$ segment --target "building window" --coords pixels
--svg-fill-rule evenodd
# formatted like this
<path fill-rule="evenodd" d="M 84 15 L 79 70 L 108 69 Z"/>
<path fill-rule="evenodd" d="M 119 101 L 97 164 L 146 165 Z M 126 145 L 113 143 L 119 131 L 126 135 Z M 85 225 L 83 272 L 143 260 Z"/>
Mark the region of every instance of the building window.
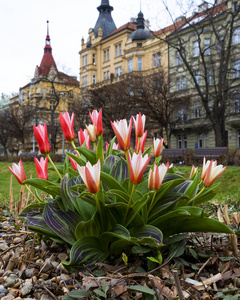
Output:
<path fill-rule="evenodd" d="M 233 65 L 233 78 L 236 79 L 234 78 L 239 78 L 240 76 L 240 60 L 238 60 L 234 62 Z"/>
<path fill-rule="evenodd" d="M 204 39 L 204 54 L 206 55 L 210 55 L 210 39 Z"/>
<path fill-rule="evenodd" d="M 182 136 L 180 135 L 178 135 L 177 140 L 177 146 L 179 149 L 182 148 Z"/>
<path fill-rule="evenodd" d="M 178 78 L 177 81 L 177 91 L 183 90 L 186 89 L 186 77 L 180 77 L 182 78 Z"/>
<path fill-rule="evenodd" d="M 104 73 L 104 80 L 106 80 L 110 79 L 110 73 L 111 72 L 107 71 L 105 72 Z"/>
<path fill-rule="evenodd" d="M 193 57 L 195 57 L 199 56 L 199 43 L 200 42 L 196 41 L 194 42 L 193 43 Z"/>
<path fill-rule="evenodd" d="M 200 105 L 197 101 L 197 103 L 195 103 L 194 108 L 194 117 L 196 118 L 200 118 Z"/>
<path fill-rule="evenodd" d="M 234 30 L 233 35 L 233 45 L 236 45 L 240 43 L 240 27 L 238 27 Z"/>
<path fill-rule="evenodd" d="M 122 75 L 122 67 L 119 67 L 115 69 L 116 78 L 117 77 Z"/>
<path fill-rule="evenodd" d="M 217 51 L 220 52 L 223 50 L 224 38 L 224 36 L 219 36 L 219 40 L 217 42 Z"/>
<path fill-rule="evenodd" d="M 142 71 L 142 58 L 138 58 L 138 71 Z"/>
<path fill-rule="evenodd" d="M 28 91 L 27 94 L 27 98 L 30 99 L 30 91 Z"/>
<path fill-rule="evenodd" d="M 82 80 L 83 87 L 89 86 L 88 85 L 88 76 L 83 76 L 83 82 Z"/>
<path fill-rule="evenodd" d="M 208 143 L 208 136 L 204 134 L 199 134 L 198 137 L 198 147 L 201 148 L 208 148 L 209 144 Z"/>
<path fill-rule="evenodd" d="M 133 59 L 129 59 L 131 60 L 128 60 L 128 72 L 132 72 L 133 70 Z"/>
<path fill-rule="evenodd" d="M 92 75 L 92 84 L 96 84 L 96 75 L 94 75 L 96 74 Z"/>
<path fill-rule="evenodd" d="M 186 77 L 182 77 L 182 88 L 184 91 L 187 87 L 186 82 Z"/>
<path fill-rule="evenodd" d="M 142 47 L 142 43 L 137 43 L 137 47 L 139 48 Z"/>
<path fill-rule="evenodd" d="M 234 112 L 236 113 L 240 113 L 240 100 L 235 100 L 234 105 Z"/>
<path fill-rule="evenodd" d="M 207 85 L 211 85 L 211 70 L 207 69 Z"/>
<path fill-rule="evenodd" d="M 187 137 L 185 134 L 183 137 L 183 146 L 186 150 L 187 146 Z"/>
<path fill-rule="evenodd" d="M 105 50 L 104 51 L 104 62 L 109 61 L 110 58 L 109 49 Z"/>
<path fill-rule="evenodd" d="M 89 65 L 88 64 L 88 55 L 84 55 L 83 58 L 83 66 Z"/>
<path fill-rule="evenodd" d="M 156 67 L 161 65 L 161 53 L 159 52 L 153 55 L 153 68 L 157 68 Z"/>
<path fill-rule="evenodd" d="M 96 63 L 96 59 L 95 54 L 93 54 L 92 58 L 92 62 L 94 66 Z"/>
<path fill-rule="evenodd" d="M 57 123 L 58 119 L 59 118 L 55 117 L 54 116 L 53 121 L 54 126 L 57 126 Z"/>
<path fill-rule="evenodd" d="M 129 93 L 130 98 L 131 97 L 135 96 L 134 95 L 133 85 L 131 83 L 129 86 L 129 92 L 128 90 Z"/>
<path fill-rule="evenodd" d="M 115 45 L 115 57 L 121 56 L 122 54 L 122 48 L 120 43 L 119 45 Z"/>
<path fill-rule="evenodd" d="M 53 110 L 54 108 L 54 102 L 52 101 L 50 101 L 50 110 Z"/>
<path fill-rule="evenodd" d="M 199 71 L 195 71 L 194 74 L 197 85 L 200 85 L 200 71 L 198 70 Z M 194 85 L 195 87 L 195 84 Z"/>
<path fill-rule="evenodd" d="M 182 121 L 186 119 L 186 110 L 184 109 L 180 109 L 178 112 L 177 117 L 178 115 L 178 120 L 182 120 Z"/>
<path fill-rule="evenodd" d="M 181 59 L 179 51 L 176 51 L 176 66 L 178 66 L 182 64 L 182 59 Z"/>
<path fill-rule="evenodd" d="M 233 5 L 232 7 L 234 12 L 236 12 L 238 9 L 238 4 L 236 0 L 235 2 L 234 0 Z"/>

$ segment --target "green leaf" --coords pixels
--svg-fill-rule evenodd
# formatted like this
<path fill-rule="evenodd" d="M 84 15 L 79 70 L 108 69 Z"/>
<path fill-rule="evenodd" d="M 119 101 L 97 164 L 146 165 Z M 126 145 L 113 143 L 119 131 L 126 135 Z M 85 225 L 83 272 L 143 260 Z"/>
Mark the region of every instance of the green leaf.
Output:
<path fill-rule="evenodd" d="M 111 170 L 111 176 L 120 184 L 122 184 L 125 179 L 129 178 L 128 166 L 126 162 L 122 157 L 121 159 L 116 162 L 113 166 Z"/>
<path fill-rule="evenodd" d="M 166 238 L 171 235 L 179 233 L 188 232 L 208 232 L 223 233 L 232 234 L 233 232 L 224 224 L 214 219 L 205 218 L 192 216 L 186 216 L 181 216 L 176 217 L 166 220 L 161 225 L 161 229 L 165 238 Z"/>
<path fill-rule="evenodd" d="M 54 203 L 48 203 L 45 207 L 43 213 L 43 218 L 46 223 L 59 237 L 65 241 L 70 244 L 74 244 L 76 240 L 75 233 L 74 235 L 75 231 L 77 225 L 82 219 L 80 215 L 70 210 L 69 210 L 65 212 L 59 209 L 57 205 Z"/>
<path fill-rule="evenodd" d="M 93 291 L 95 291 L 93 292 L 100 296 L 106 299 L 107 297 L 106 293 L 105 293 L 102 291 L 98 289 L 94 289 Z"/>
<path fill-rule="evenodd" d="M 82 239 L 80 238 L 91 236 L 98 237 L 100 233 L 101 223 L 98 213 L 94 213 L 94 214 L 91 219 L 85 222 L 83 221 L 79 222 L 76 228 L 75 233 L 77 239 Z"/>
<path fill-rule="evenodd" d="M 120 160 L 121 159 L 117 156 L 112 155 L 108 156 L 105 160 L 105 161 L 102 165 L 102 171 L 108 174 L 110 174 L 110 172 L 113 166 L 116 162 Z"/>
<path fill-rule="evenodd" d="M 35 178 L 33 179 L 28 179 L 24 181 L 24 184 L 30 185 L 40 190 L 53 196 L 54 197 L 58 195 L 60 196 L 61 195 L 61 191 L 60 186 L 44 179 Z"/>
<path fill-rule="evenodd" d="M 122 187 L 121 183 L 120 185 L 116 179 L 115 179 L 110 175 L 104 172 L 101 172 L 101 177 L 100 177 L 103 183 L 107 185 L 110 189 L 114 189 L 119 190 L 126 193 L 126 190 Z"/>
<path fill-rule="evenodd" d="M 110 140 L 109 146 L 107 150 L 106 156 L 108 157 L 108 156 L 112 155 L 112 148 L 114 143 L 116 139 L 116 136 L 114 136 L 111 141 Z"/>
<path fill-rule="evenodd" d="M 75 149 L 77 150 L 82 154 L 84 155 L 88 162 L 89 161 L 92 165 L 96 164 L 98 159 L 97 158 L 96 153 L 94 153 L 94 152 L 83 147 L 79 147 Z"/>
<path fill-rule="evenodd" d="M 70 254 L 70 262 L 62 261 L 62 263 L 68 270 L 72 270 L 81 267 L 85 263 L 87 264 L 89 268 L 92 268 L 96 262 L 100 262 L 104 261 L 108 256 L 110 254 L 102 249 L 102 245 L 99 240 L 95 237 L 84 237 L 75 242 L 71 249 Z"/>
<path fill-rule="evenodd" d="M 130 207 L 128 212 L 125 226 L 129 225 L 134 219 L 138 213 L 139 213 L 142 208 L 148 201 L 148 194 L 145 194 L 141 199 L 137 201 Z"/>
<path fill-rule="evenodd" d="M 98 141 L 96 153 L 96 159 L 98 160 L 100 157 L 101 163 L 102 164 L 104 160 L 103 149 L 103 135 L 100 135 L 98 139 Z"/>
<path fill-rule="evenodd" d="M 213 198 L 216 194 L 216 192 L 214 192 L 214 191 L 219 184 L 219 183 L 213 185 L 212 186 L 205 189 L 199 196 L 194 199 L 193 204 L 194 206 L 198 206 L 204 203 L 205 203 Z"/>
<path fill-rule="evenodd" d="M 69 296 L 75 299 L 75 298 L 77 299 L 81 298 L 90 297 L 90 295 L 87 291 L 83 290 L 73 290 L 69 292 L 68 295 Z"/>
<path fill-rule="evenodd" d="M 67 155 L 71 157 L 72 159 L 76 161 L 79 166 L 85 166 L 86 162 L 81 158 L 69 152 L 67 152 Z"/>
<path fill-rule="evenodd" d="M 134 227 L 129 230 L 131 237 L 136 237 L 140 242 L 141 240 L 140 244 L 144 244 L 144 242 L 146 246 L 148 244 L 151 246 L 157 247 L 162 245 L 163 235 L 160 229 L 156 227 L 149 225 L 146 225 L 142 226 Z M 150 238 L 149 240 L 147 239 Z M 149 243 L 150 240 L 150 245 Z M 153 240 L 153 244 L 152 242 Z"/>
<path fill-rule="evenodd" d="M 136 292 L 149 294 L 151 295 L 155 295 L 155 291 L 147 287 L 139 285 L 135 285 L 127 287 L 128 292 L 129 291 L 133 291 Z"/>

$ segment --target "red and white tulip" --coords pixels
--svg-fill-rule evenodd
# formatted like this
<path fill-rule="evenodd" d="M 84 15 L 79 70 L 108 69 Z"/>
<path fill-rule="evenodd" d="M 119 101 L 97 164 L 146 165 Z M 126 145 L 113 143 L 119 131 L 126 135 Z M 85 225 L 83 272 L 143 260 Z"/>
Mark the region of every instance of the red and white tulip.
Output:
<path fill-rule="evenodd" d="M 45 160 L 42 156 L 39 161 L 36 157 L 34 159 L 37 172 L 38 177 L 39 179 L 43 179 L 48 180 L 48 175 L 47 171 L 48 159 L 46 156 Z"/>
<path fill-rule="evenodd" d="M 77 165 L 77 169 L 89 192 L 95 194 L 99 191 L 100 187 L 100 177 L 101 163 L 99 158 L 98 163 L 92 166 L 90 162 L 87 162 L 86 166 L 81 166 Z"/>
<path fill-rule="evenodd" d="M 158 137 L 156 140 L 154 136 L 153 143 L 154 155 L 155 157 L 159 157 L 161 155 L 163 148 L 163 138 L 159 139 Z"/>
<path fill-rule="evenodd" d="M 137 154 L 134 152 L 131 158 L 130 154 L 128 150 L 127 154 L 128 158 L 128 162 L 130 171 L 130 179 L 133 184 L 137 184 L 140 183 L 143 177 L 144 172 L 149 163 L 151 157 L 147 154 L 143 157 L 141 153 Z"/>
<path fill-rule="evenodd" d="M 136 115 L 136 120 L 133 116 L 134 125 L 135 129 L 135 133 L 137 137 L 142 137 L 144 133 L 144 130 L 146 118 L 144 114 L 142 116 L 141 113 L 140 113 Z"/>
<path fill-rule="evenodd" d="M 128 150 L 130 147 L 131 139 L 130 141 L 131 136 L 132 124 L 132 119 L 131 117 L 129 125 L 127 124 L 127 120 L 125 119 L 118 121 L 111 122 L 111 125 L 115 134 L 117 138 L 119 147 L 124 151 Z"/>
<path fill-rule="evenodd" d="M 21 185 L 25 183 L 22 183 L 27 179 L 23 166 L 23 165 L 21 158 L 18 164 L 14 163 L 12 164 L 12 168 L 8 166 L 9 171 L 10 170 L 17 180 Z"/>
<path fill-rule="evenodd" d="M 74 113 L 72 113 L 71 119 L 68 112 L 64 112 L 64 113 L 59 115 L 60 124 L 66 140 L 70 142 L 73 141 L 75 136 L 73 128 L 74 118 Z"/>
<path fill-rule="evenodd" d="M 148 187 L 151 191 L 153 189 L 157 190 L 160 189 L 161 186 L 165 176 L 168 170 L 168 166 L 163 164 L 162 164 L 158 166 L 155 163 L 154 166 L 153 171 L 151 168 L 149 172 L 148 183 Z"/>
<path fill-rule="evenodd" d="M 96 127 L 96 135 L 99 136 L 103 134 L 102 117 L 102 110 L 101 110 L 98 112 L 97 110 L 93 110 L 92 114 L 90 111 L 89 114 L 92 124 Z"/>
<path fill-rule="evenodd" d="M 78 136 L 80 145 L 81 147 L 84 143 L 85 141 L 86 143 L 86 149 L 90 149 L 90 137 L 88 133 L 87 129 L 84 129 L 84 132 L 81 128 L 79 132 L 78 130 Z"/>
<path fill-rule="evenodd" d="M 51 148 L 48 139 L 47 129 L 47 125 L 46 124 L 42 125 L 40 124 L 36 127 L 34 124 L 33 128 L 35 136 L 39 146 L 39 150 L 41 154 L 48 154 L 51 150 Z"/>

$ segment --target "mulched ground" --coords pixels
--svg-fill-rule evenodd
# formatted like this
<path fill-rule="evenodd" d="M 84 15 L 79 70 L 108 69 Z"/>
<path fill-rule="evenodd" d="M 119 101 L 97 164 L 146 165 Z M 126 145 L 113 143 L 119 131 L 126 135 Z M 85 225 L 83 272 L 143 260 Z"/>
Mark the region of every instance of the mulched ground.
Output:
<path fill-rule="evenodd" d="M 26 230 L 22 223 L 7 215 L 3 207 L 0 211 L 1 215 L 0 234 L 0 299 L 4 300 L 21 299 L 39 299 L 43 300 L 60 299 L 120 299 L 124 300 L 131 299 L 212 299 L 240 299 L 240 259 L 237 249 L 233 250 L 228 236 L 219 234 L 197 234 L 185 235 L 178 241 L 170 243 L 163 251 L 163 264 L 160 266 L 143 256 L 130 256 L 126 266 L 121 257 L 108 262 L 99 264 L 92 271 L 86 267 L 70 274 L 62 267 L 61 260 L 69 260 L 69 248 L 65 245 L 60 245 L 50 241 L 37 240 L 37 236 Z"/>

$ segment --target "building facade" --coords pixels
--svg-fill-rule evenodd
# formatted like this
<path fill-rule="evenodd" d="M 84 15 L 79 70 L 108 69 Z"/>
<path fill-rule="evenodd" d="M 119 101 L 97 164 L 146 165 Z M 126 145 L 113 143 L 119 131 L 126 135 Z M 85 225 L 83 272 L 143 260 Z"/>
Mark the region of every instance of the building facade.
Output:
<path fill-rule="evenodd" d="M 238 69 L 240 56 L 240 27 L 239 8 L 236 1 L 216 1 L 214 7 L 209 7 L 207 3 L 203 2 L 198 9 L 190 18 L 186 19 L 180 27 L 176 27 L 175 31 L 167 37 L 169 48 L 169 73 L 170 81 L 174 83 L 171 87 L 170 94 L 173 93 L 176 99 L 180 99 L 184 100 L 181 105 L 175 113 L 175 124 L 171 140 L 172 148 L 188 148 L 192 149 L 196 148 L 227 147 L 230 149 L 235 149 L 240 147 L 240 129 L 239 91 L 240 75 Z"/>

